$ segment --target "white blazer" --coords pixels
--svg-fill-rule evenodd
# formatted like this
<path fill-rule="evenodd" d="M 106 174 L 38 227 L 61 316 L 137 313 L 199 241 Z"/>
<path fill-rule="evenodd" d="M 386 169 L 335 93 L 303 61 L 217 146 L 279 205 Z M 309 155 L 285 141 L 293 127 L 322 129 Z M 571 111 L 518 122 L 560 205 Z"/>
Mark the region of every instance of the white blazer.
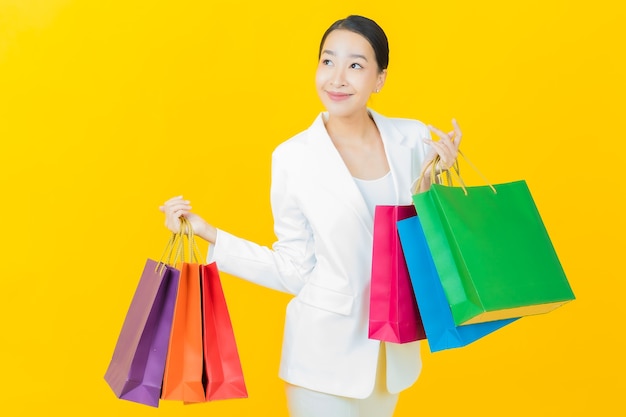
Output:
<path fill-rule="evenodd" d="M 277 240 L 270 249 L 218 230 L 216 244 L 212 246 L 209 262 L 215 261 L 220 270 L 266 287 L 294 294 L 287 307 L 279 377 L 287 382 L 310 389 L 346 397 L 366 398 L 374 388 L 380 342 L 368 339 L 368 319 L 373 230 L 373 218 L 359 190 L 327 132 L 321 113 L 309 128 L 278 146 L 272 154 L 271 201 Z M 417 177 L 427 148 L 422 139 L 431 137 L 426 125 L 414 120 L 386 118 L 370 110 L 382 138 L 397 195 L 397 204 L 412 204 L 411 186 Z M 387 387 L 392 394 L 407 388 L 416 381 L 421 369 L 419 342 L 404 344 L 386 343 Z"/>

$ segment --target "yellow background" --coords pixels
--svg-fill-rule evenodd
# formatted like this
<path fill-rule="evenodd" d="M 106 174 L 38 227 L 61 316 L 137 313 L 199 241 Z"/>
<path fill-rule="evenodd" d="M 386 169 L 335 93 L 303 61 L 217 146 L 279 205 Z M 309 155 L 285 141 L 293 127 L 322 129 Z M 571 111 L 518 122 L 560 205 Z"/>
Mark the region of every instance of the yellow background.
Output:
<path fill-rule="evenodd" d="M 289 297 L 224 275 L 223 280 L 251 398 L 191 406 L 167 401 L 158 409 L 116 399 L 102 378 L 146 257 L 158 257 L 169 237 L 157 205 L 178 193 L 192 200 L 195 210 L 220 227 L 263 244 L 272 244 L 273 234 L 268 198 L 270 153 L 276 145 L 309 125 L 321 107 L 313 87 L 319 37 L 331 22 L 354 12 L 372 17 L 384 27 L 392 44 L 388 83 L 370 105 L 385 115 L 416 118 L 446 129 L 455 116 L 464 130 L 463 150 L 493 183 L 526 178 L 578 299 L 548 314 L 525 318 L 465 348 L 431 354 L 423 343 L 424 370 L 419 381 L 402 395 L 396 416 L 437 415 L 502 416 L 617 415 L 623 412 L 624 338 L 623 301 L 625 297 L 623 171 L 625 146 L 624 9 L 613 1 L 527 1 L 519 2 L 318 0 L 313 2 L 107 0 L 0 0 L 0 133 L 1 223 L 4 253 L 0 292 L 0 415 L 138 416 L 158 415 L 286 416 L 282 386 L 277 375 L 284 309 Z"/>

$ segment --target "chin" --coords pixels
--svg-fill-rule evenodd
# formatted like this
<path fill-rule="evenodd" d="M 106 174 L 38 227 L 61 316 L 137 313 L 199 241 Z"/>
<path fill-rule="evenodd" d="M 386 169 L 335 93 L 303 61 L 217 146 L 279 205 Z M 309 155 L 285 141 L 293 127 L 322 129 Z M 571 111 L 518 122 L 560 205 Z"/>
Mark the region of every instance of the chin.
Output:
<path fill-rule="evenodd" d="M 358 113 L 362 111 L 366 111 L 366 107 L 356 107 L 352 104 L 343 102 L 339 103 L 326 100 L 322 101 L 327 113 L 331 116 L 336 117 L 344 117 L 351 116 Z"/>
<path fill-rule="evenodd" d="M 359 108 L 349 107 L 351 108 L 344 107 L 340 108 L 339 106 L 325 106 L 329 116 L 338 117 L 350 117 L 358 114 L 362 112 L 366 112 L 368 110 L 365 108 Z"/>

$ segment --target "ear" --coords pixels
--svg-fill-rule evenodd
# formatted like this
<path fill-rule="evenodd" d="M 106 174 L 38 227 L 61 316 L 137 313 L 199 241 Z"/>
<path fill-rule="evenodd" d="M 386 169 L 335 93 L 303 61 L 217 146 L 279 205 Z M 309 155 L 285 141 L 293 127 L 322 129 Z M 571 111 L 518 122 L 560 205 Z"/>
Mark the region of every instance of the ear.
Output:
<path fill-rule="evenodd" d="M 375 92 L 377 92 L 377 93 L 381 91 L 385 83 L 387 75 L 387 69 L 385 69 L 380 72 L 377 79 Z"/>

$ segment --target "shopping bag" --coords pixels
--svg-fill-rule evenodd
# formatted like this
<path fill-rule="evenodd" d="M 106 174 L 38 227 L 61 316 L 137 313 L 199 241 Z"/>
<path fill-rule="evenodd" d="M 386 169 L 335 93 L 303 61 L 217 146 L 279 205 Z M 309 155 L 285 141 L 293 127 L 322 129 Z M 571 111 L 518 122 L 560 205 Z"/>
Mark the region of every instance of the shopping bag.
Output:
<path fill-rule="evenodd" d="M 416 215 L 414 205 L 395 206 L 381 205 L 375 207 L 373 239 L 369 319 L 369 325 L 368 334 L 370 339 L 396 343 L 406 343 L 426 338 L 422 324 L 397 230 L 397 221 Z"/>
<path fill-rule="evenodd" d="M 185 218 L 181 217 L 181 228 L 182 242 L 179 246 L 174 262 L 180 271 L 179 283 L 165 368 L 161 398 L 165 400 L 178 400 L 188 403 L 206 402 L 204 384 L 202 304 L 201 293 L 201 266 L 198 262 L 198 257 L 192 228 Z M 189 248 L 186 252 L 185 247 Z"/>
<path fill-rule="evenodd" d="M 161 398 L 165 400 L 178 400 L 186 402 L 205 402 L 203 379 L 202 320 L 200 281 L 200 264 L 184 262 L 179 265 L 180 273 L 179 284 L 170 338 L 163 383 L 163 390 Z"/>
<path fill-rule="evenodd" d="M 201 266 L 203 312 L 204 324 L 204 355 L 206 390 L 206 400 L 212 400 L 244 398 L 248 396 L 233 329 L 217 266 L 214 262 Z"/>
<path fill-rule="evenodd" d="M 430 351 L 433 352 L 462 347 L 474 342 L 516 320 L 515 318 L 458 326 L 455 323 L 422 228 L 417 215 L 397 222 L 397 226 L 399 235 L 416 298 Z"/>
<path fill-rule="evenodd" d="M 118 398 L 158 407 L 168 346 L 179 276 L 179 270 L 148 258 L 124 321 L 110 362 L 104 377 Z"/>
<path fill-rule="evenodd" d="M 448 186 L 441 184 L 432 184 L 429 191 L 413 194 L 413 200 L 456 324 L 469 324 L 501 319 L 546 313 L 574 299 L 574 295 L 526 182 L 522 180 L 503 184 L 476 186 Z"/>

